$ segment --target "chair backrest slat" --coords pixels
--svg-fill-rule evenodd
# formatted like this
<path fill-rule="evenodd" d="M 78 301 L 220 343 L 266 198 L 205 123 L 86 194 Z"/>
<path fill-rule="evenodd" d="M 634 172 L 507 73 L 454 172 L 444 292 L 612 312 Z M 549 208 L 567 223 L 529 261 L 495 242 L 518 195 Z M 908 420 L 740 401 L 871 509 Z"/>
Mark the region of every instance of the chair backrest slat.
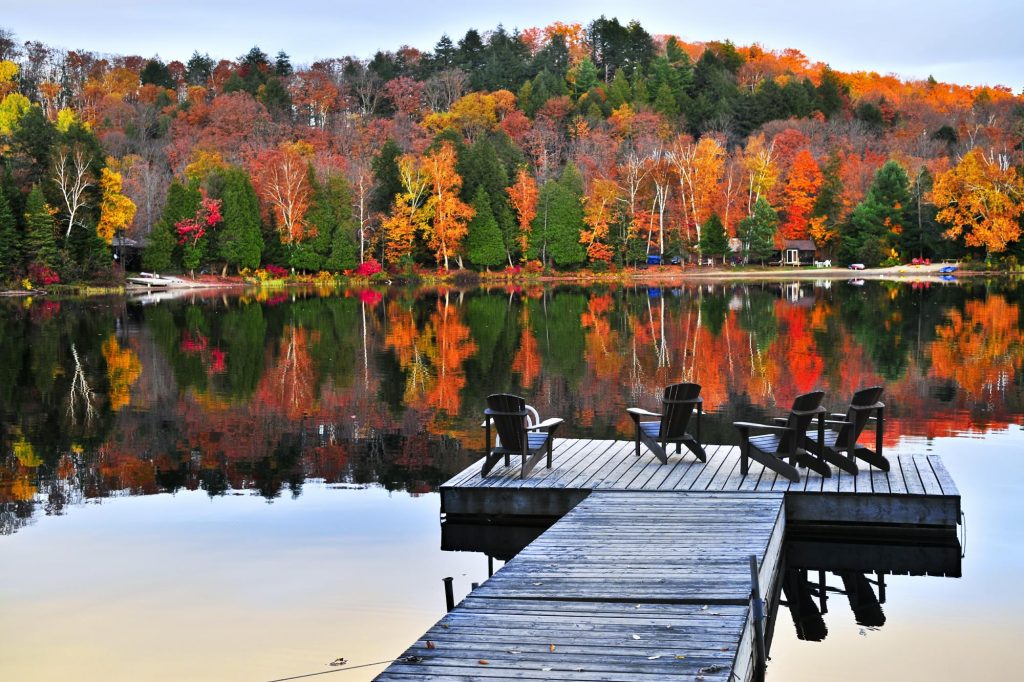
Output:
<path fill-rule="evenodd" d="M 812 412 L 820 407 L 824 396 L 824 391 L 815 391 L 800 395 L 795 398 L 786 424 L 791 430 L 783 435 L 780 440 L 778 452 L 783 453 L 793 452 L 794 445 L 799 445 L 815 416 Z"/>
<path fill-rule="evenodd" d="M 491 415 L 503 448 L 514 451 L 524 450 L 527 442 L 525 401 L 522 397 L 509 394 L 493 394 L 487 397 L 487 406 L 493 411 L 505 414 Z"/>
<path fill-rule="evenodd" d="M 701 390 L 701 385 L 692 383 L 679 383 L 667 386 L 664 390 L 662 404 L 662 417 L 659 429 L 659 439 L 677 438 L 683 436 L 686 432 L 689 420 L 696 406 L 696 402 Z"/>
<path fill-rule="evenodd" d="M 870 410 L 854 409 L 858 407 L 868 407 L 878 403 L 884 390 L 883 386 L 875 386 L 858 390 L 854 395 L 846 415 L 845 421 L 852 423 L 842 427 L 839 432 L 839 443 L 847 443 L 852 431 L 854 440 L 858 438 L 863 431 L 872 415 Z"/>

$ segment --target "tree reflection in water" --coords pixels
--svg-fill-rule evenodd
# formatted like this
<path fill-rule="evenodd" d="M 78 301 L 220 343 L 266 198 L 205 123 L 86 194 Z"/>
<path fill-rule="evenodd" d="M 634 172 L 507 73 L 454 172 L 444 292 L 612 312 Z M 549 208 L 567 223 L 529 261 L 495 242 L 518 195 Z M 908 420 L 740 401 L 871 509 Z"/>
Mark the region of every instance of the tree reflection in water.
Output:
<path fill-rule="evenodd" d="M 1011 281 L 955 284 L 807 282 L 688 285 L 676 286 L 512 287 L 484 290 L 390 288 L 323 295 L 315 291 L 227 296 L 217 293 L 148 305 L 120 300 L 0 302 L 0 531 L 11 534 L 38 513 L 58 514 L 88 498 L 201 489 L 214 496 L 240 491 L 265 496 L 298 495 L 308 479 L 417 492 L 430 491 L 481 454 L 480 411 L 488 393 L 511 392 L 526 395 L 541 413 L 564 417 L 566 437 L 629 438 L 628 404 L 655 408 L 662 386 L 681 380 L 702 383 L 710 442 L 734 442 L 733 420 L 761 421 L 802 391 L 821 387 L 837 401 L 864 385 L 886 385 L 888 448 L 907 435 L 930 437 L 1005 427 L 1024 416 L 1021 284 Z"/>

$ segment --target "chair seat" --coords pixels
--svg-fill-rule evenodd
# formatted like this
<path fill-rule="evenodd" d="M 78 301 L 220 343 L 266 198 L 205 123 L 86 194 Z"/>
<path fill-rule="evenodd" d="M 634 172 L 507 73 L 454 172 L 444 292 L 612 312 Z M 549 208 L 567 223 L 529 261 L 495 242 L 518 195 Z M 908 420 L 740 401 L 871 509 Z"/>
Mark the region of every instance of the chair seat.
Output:
<path fill-rule="evenodd" d="M 646 435 L 652 438 L 656 438 L 659 436 L 661 425 L 661 421 L 647 421 L 638 423 L 640 430 Z"/>
<path fill-rule="evenodd" d="M 827 429 L 824 432 L 823 442 L 826 447 L 835 449 L 838 442 L 840 434 L 836 431 Z M 818 434 L 817 430 L 806 431 L 806 436 L 813 441 L 817 442 L 818 438 Z M 841 447 L 845 447 L 845 443 L 843 443 Z"/>
<path fill-rule="evenodd" d="M 777 452 L 781 443 L 781 439 L 778 435 L 770 434 L 765 435 L 753 436 L 749 438 L 749 442 L 757 447 L 761 450 L 767 452 Z"/>
<path fill-rule="evenodd" d="M 545 432 L 528 432 L 527 434 L 528 443 L 528 447 L 531 451 L 536 450 L 544 446 L 549 436 L 549 434 Z M 508 452 L 515 454 L 521 451 L 518 450 L 510 449 L 500 445 L 495 447 L 495 451 Z"/>

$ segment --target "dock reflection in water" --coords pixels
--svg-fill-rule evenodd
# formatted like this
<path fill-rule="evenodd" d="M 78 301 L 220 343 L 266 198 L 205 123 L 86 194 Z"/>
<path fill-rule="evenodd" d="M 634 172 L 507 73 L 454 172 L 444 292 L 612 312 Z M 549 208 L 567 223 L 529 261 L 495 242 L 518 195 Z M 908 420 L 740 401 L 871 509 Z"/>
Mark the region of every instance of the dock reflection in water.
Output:
<path fill-rule="evenodd" d="M 963 555 L 960 541 L 953 533 L 918 529 L 890 531 L 871 527 L 849 527 L 837 535 L 835 528 L 825 532 L 797 525 L 788 530 L 783 552 L 783 574 L 771 601 L 766 635 L 769 648 L 777 627 L 787 627 L 786 620 L 791 619 L 798 639 L 810 642 L 822 642 L 829 632 L 825 617 L 833 600 L 844 598 L 856 624 L 862 630 L 878 630 L 886 624 L 887 577 L 906 576 L 960 578 Z M 547 530 L 558 519 L 540 519 L 524 525 L 519 518 L 513 523 L 491 518 L 482 520 L 446 519 L 441 524 L 441 547 L 443 551 L 480 552 L 486 556 L 489 576 L 496 570 L 494 559 L 507 562 Z M 769 663 L 767 679 L 772 679 L 772 667 Z"/>

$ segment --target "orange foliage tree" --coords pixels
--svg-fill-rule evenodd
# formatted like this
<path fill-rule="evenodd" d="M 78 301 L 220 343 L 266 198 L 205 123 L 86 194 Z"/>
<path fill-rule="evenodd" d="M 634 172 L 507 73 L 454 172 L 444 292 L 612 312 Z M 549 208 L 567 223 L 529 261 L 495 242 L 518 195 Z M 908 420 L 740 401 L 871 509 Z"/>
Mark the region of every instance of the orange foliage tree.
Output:
<path fill-rule="evenodd" d="M 956 166 L 938 175 L 933 186 L 933 201 L 940 209 L 936 217 L 941 222 L 949 226 L 945 234 L 951 238 L 963 237 L 967 246 L 985 248 L 987 254 L 1003 252 L 1009 243 L 1020 239 L 1021 227 L 1018 219 L 1024 211 L 1024 183 L 1004 155 L 986 154 L 976 147 L 968 152 Z"/>
<path fill-rule="evenodd" d="M 780 228 L 780 237 L 784 239 L 807 239 L 810 215 L 823 180 L 821 169 L 808 150 L 804 149 L 797 153 L 794 158 L 783 194 L 783 209 L 785 218 Z"/>
<path fill-rule="evenodd" d="M 433 250 L 436 260 L 444 265 L 445 270 L 449 269 L 449 258 L 456 257 L 461 268 L 461 256 L 459 252 L 462 242 L 468 231 L 468 223 L 475 213 L 473 208 L 461 201 L 459 194 L 462 184 L 462 179 L 455 169 L 456 157 L 454 146 L 446 140 L 437 151 L 426 154 L 423 158 L 423 166 L 427 176 L 431 193 L 424 208 L 432 218 L 431 222 L 424 225 L 428 246 Z"/>
<path fill-rule="evenodd" d="M 537 207 L 539 194 L 536 182 L 531 174 L 523 167 L 518 170 L 515 182 L 505 190 L 518 217 L 519 229 L 518 243 L 520 248 L 521 258 L 525 259 L 528 247 L 529 238 L 532 228 L 532 222 L 537 214 Z"/>
<path fill-rule="evenodd" d="M 306 222 L 306 214 L 309 208 L 311 196 L 308 168 L 313 149 L 308 143 L 300 141 L 293 143 L 285 143 L 275 149 L 267 150 L 257 157 L 253 174 L 258 193 L 274 216 L 282 243 L 288 246 L 316 235 L 316 229 Z"/>

